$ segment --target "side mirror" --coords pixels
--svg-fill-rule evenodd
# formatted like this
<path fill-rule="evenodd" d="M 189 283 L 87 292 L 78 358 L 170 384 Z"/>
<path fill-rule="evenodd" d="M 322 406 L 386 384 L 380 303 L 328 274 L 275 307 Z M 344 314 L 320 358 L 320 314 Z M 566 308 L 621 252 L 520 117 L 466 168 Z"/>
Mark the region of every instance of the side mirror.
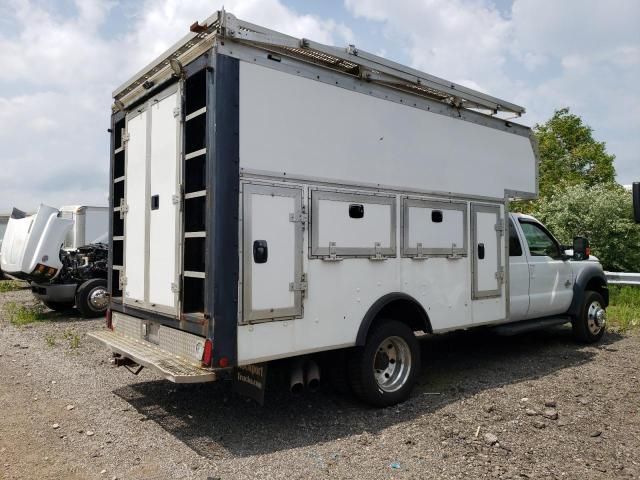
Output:
<path fill-rule="evenodd" d="M 632 188 L 633 207 L 634 215 L 634 219 L 636 223 L 640 223 L 640 182 L 634 182 Z"/>
<path fill-rule="evenodd" d="M 573 258 L 576 260 L 588 260 L 590 255 L 590 248 L 588 239 L 584 237 L 575 237 L 573 241 Z"/>

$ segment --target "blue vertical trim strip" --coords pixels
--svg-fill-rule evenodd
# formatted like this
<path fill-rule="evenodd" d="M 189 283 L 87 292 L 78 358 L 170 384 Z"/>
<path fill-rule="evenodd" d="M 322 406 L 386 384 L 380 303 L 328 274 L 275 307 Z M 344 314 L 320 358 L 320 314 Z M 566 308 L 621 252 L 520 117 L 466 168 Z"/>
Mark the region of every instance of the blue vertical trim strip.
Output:
<path fill-rule="evenodd" d="M 208 116 L 208 132 L 214 131 L 213 151 L 209 157 L 211 161 L 208 166 L 213 175 L 208 178 L 211 187 L 209 200 L 213 213 L 211 228 L 209 232 L 208 281 L 207 292 L 213 294 L 213 358 L 214 366 L 219 366 L 219 360 L 223 357 L 227 357 L 229 366 L 235 365 L 237 360 L 237 326 L 239 263 L 238 257 L 239 245 L 238 225 L 239 201 L 239 60 L 217 53 L 215 61 L 214 83 L 213 87 L 214 95 L 213 115 Z"/>

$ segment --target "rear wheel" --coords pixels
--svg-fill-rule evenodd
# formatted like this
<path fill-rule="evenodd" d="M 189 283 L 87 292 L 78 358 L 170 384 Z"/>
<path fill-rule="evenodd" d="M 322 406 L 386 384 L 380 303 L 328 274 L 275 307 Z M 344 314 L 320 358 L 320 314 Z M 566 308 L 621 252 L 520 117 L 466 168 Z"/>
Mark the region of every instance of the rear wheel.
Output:
<path fill-rule="evenodd" d="M 79 286 L 76 296 L 76 305 L 83 317 L 88 318 L 97 317 L 103 315 L 107 309 L 108 303 L 107 281 L 104 279 L 90 279 Z"/>
<path fill-rule="evenodd" d="M 74 302 L 63 302 L 47 301 L 43 301 L 44 305 L 48 307 L 48 308 L 57 312 L 64 312 L 69 310 L 73 308 L 74 306 Z"/>
<path fill-rule="evenodd" d="M 572 320 L 572 324 L 574 336 L 578 341 L 586 343 L 594 343 L 601 339 L 604 333 L 606 324 L 606 318 L 605 303 L 603 297 L 598 292 L 592 291 L 585 291 L 583 306 L 579 314 Z"/>
<path fill-rule="evenodd" d="M 365 346 L 359 347 L 353 351 L 349 360 L 349 378 L 353 392 L 362 400 L 375 406 L 382 407 L 397 404 L 407 399 L 412 390 L 420 370 L 420 350 L 418 341 L 413 332 L 406 324 L 392 320 L 380 322 L 369 335 Z"/>

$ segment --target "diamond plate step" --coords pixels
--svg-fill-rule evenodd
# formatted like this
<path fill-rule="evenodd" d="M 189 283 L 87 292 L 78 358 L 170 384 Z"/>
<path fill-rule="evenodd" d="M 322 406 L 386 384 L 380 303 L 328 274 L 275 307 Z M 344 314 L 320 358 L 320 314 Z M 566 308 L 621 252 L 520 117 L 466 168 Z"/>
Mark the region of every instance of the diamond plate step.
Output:
<path fill-rule="evenodd" d="M 175 383 L 198 383 L 216 381 L 216 375 L 213 371 L 193 365 L 180 357 L 165 351 L 150 343 L 142 340 L 137 340 L 109 330 L 89 332 L 89 336 L 103 343 L 114 352 L 126 357 L 143 366 L 154 369 L 167 379 Z"/>

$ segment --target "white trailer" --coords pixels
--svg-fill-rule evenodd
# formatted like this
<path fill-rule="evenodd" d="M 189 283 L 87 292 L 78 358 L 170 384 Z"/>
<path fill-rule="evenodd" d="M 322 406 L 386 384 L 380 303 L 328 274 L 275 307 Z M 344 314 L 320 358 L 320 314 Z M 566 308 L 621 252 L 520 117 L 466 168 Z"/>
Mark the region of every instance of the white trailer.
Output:
<path fill-rule="evenodd" d="M 531 129 L 499 117 L 500 112 L 519 117 L 523 108 L 350 47 L 342 49 L 294 38 L 237 19 L 223 11 L 191 27 L 191 33 L 115 91 L 112 120 L 110 274 L 111 304 L 107 330 L 92 334 L 111 348 L 118 364 L 135 363 L 157 369 L 175 382 L 211 381 L 235 367 L 240 379 L 263 374 L 266 361 L 350 348 L 349 368 L 354 391 L 378 406 L 406 399 L 420 364 L 413 331 L 436 332 L 510 322 L 507 227 L 509 198 L 534 198 L 537 194 L 537 153 Z M 315 372 L 315 363 L 307 360 L 307 369 Z M 375 357 L 373 374 L 367 362 Z"/>

